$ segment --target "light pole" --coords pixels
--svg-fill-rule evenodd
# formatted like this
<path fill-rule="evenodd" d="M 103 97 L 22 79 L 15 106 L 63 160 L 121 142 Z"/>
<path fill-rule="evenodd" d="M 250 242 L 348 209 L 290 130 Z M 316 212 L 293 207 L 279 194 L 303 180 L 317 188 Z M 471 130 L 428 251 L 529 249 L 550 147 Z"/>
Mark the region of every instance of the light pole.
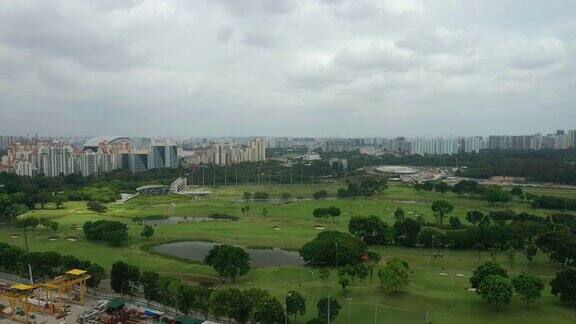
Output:
<path fill-rule="evenodd" d="M 327 310 L 327 324 L 330 324 L 330 303 L 331 299 L 329 295 L 328 297 Z"/>
<path fill-rule="evenodd" d="M 283 267 L 284 263 L 284 259 L 283 246 L 283 241 L 281 241 L 281 252 L 280 250 L 281 256 L 281 264 Z"/>
<path fill-rule="evenodd" d="M 26 226 L 24 226 L 23 229 L 24 233 L 25 245 L 27 258 L 30 281 L 30 284 L 33 285 L 34 283 L 32 269 L 31 265 L 29 249 L 28 245 L 27 236 Z"/>

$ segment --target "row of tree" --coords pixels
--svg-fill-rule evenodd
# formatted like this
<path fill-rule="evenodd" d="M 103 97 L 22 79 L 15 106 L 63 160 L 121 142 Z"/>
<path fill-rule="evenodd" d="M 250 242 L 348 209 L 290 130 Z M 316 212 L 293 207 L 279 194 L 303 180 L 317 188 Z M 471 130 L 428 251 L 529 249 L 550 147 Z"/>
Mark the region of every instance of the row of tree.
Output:
<path fill-rule="evenodd" d="M 172 307 L 185 314 L 200 315 L 207 319 L 210 314 L 217 318 L 228 318 L 240 323 L 285 323 L 286 316 L 295 317 L 306 315 L 307 310 L 305 297 L 298 291 L 294 290 L 287 292 L 283 302 L 271 294 L 268 290 L 257 288 L 241 290 L 237 288 L 213 289 L 203 284 L 191 286 L 176 278 L 162 276 L 152 271 L 142 271 L 137 267 L 120 261 L 113 264 L 111 271 L 111 287 L 116 293 L 132 295 L 141 294 L 149 301 L 155 301 L 168 307 Z M 322 323 L 329 318 L 334 321 L 341 307 L 334 298 L 321 298 L 317 304 L 318 318 L 309 322 L 314 323 Z"/>
<path fill-rule="evenodd" d="M 46 252 L 32 252 L 27 256 L 25 250 L 18 247 L 3 243 L 0 243 L 0 271 L 10 273 L 24 277 L 28 277 L 28 257 L 32 269 L 33 277 L 37 279 L 49 279 L 63 274 L 72 269 L 81 269 L 86 271 L 92 276 L 87 282 L 88 287 L 98 287 L 106 275 L 105 269 L 96 264 L 86 260 L 81 260 L 73 256 L 67 255 L 62 255 L 57 252 L 52 251 Z"/>
<path fill-rule="evenodd" d="M 524 302 L 528 308 L 540 297 L 545 285 L 543 280 L 536 276 L 524 273 L 510 279 L 506 270 L 494 262 L 487 262 L 476 269 L 470 279 L 470 283 L 479 295 L 488 302 L 495 304 L 497 311 L 503 306 L 510 304 L 515 291 Z M 551 291 L 554 295 L 560 296 L 561 301 L 572 303 L 576 300 L 576 270 L 569 268 L 556 273 L 555 277 L 550 281 Z"/>

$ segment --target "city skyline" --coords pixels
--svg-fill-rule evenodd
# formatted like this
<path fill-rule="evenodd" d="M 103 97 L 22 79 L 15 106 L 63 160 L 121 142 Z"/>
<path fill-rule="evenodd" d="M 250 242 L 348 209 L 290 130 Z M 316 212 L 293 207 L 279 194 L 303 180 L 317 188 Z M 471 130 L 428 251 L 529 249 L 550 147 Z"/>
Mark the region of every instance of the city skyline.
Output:
<path fill-rule="evenodd" d="M 536 1 L 478 2 L 444 0 L 433 3 L 419 0 L 405 1 L 294 0 L 142 1 L 78 1 L 61 0 L 48 3 L 33 1 L 5 1 L 0 4 L 0 11 L 6 13 L 0 21 L 0 115 L 0 131 L 11 134 L 39 133 L 48 136 L 69 136 L 77 134 L 124 134 L 131 136 L 307 136 L 323 137 L 380 136 L 470 135 L 543 133 L 554 128 L 571 129 L 576 118 L 574 86 L 576 54 L 573 46 L 576 33 L 573 22 L 574 1 L 558 1 L 551 4 Z"/>

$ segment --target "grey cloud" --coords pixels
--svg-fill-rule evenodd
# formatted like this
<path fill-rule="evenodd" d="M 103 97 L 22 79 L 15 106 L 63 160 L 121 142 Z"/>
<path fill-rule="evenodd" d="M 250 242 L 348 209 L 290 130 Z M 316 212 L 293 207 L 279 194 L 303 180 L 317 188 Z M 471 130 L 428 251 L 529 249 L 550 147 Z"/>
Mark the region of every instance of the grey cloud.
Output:
<path fill-rule="evenodd" d="M 224 27 L 220 27 L 217 32 L 217 37 L 219 41 L 223 42 L 227 42 L 233 36 L 234 30 L 232 27 L 228 26 L 222 26 Z"/>
<path fill-rule="evenodd" d="M 0 131 L 17 134 L 30 131 L 46 135 L 100 134 L 209 136 L 214 135 L 275 135 L 376 136 L 448 134 L 483 134 L 505 128 L 511 133 L 572 127 L 576 118 L 574 85 L 576 61 L 574 2 L 557 0 L 553 6 L 540 1 L 466 1 L 438 0 L 432 5 L 426 0 L 395 1 L 391 0 L 151 0 L 147 1 L 75 0 L 34 1 L 0 1 Z M 526 116 L 523 123 L 509 124 L 520 115 Z"/>
<path fill-rule="evenodd" d="M 262 32 L 257 32 L 251 31 L 246 33 L 243 39 L 243 43 L 247 45 L 265 48 L 272 47 L 277 44 L 278 40 L 273 35 Z"/>
<path fill-rule="evenodd" d="M 369 47 L 352 49 L 350 48 L 345 49 L 337 54 L 334 60 L 334 64 L 356 70 L 368 70 L 375 69 L 381 71 L 390 71 L 401 72 L 415 67 L 415 62 L 410 59 L 409 55 L 400 53 L 400 51 L 392 47 L 368 46 Z"/>
<path fill-rule="evenodd" d="M 235 15 L 246 16 L 271 15 L 281 15 L 290 13 L 295 7 L 295 2 L 291 0 L 214 0 L 220 3 L 228 10 Z"/>

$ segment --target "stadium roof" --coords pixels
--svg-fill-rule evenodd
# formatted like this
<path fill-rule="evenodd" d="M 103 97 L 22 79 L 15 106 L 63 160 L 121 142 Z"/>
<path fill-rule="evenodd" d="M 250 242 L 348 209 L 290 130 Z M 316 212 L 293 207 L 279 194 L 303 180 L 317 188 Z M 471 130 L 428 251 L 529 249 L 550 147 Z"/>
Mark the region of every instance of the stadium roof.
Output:
<path fill-rule="evenodd" d="M 132 141 L 132 139 L 128 137 L 116 136 L 100 136 L 92 138 L 85 142 L 83 146 L 86 148 L 93 147 L 97 147 L 102 143 L 111 143 L 117 141 Z"/>

